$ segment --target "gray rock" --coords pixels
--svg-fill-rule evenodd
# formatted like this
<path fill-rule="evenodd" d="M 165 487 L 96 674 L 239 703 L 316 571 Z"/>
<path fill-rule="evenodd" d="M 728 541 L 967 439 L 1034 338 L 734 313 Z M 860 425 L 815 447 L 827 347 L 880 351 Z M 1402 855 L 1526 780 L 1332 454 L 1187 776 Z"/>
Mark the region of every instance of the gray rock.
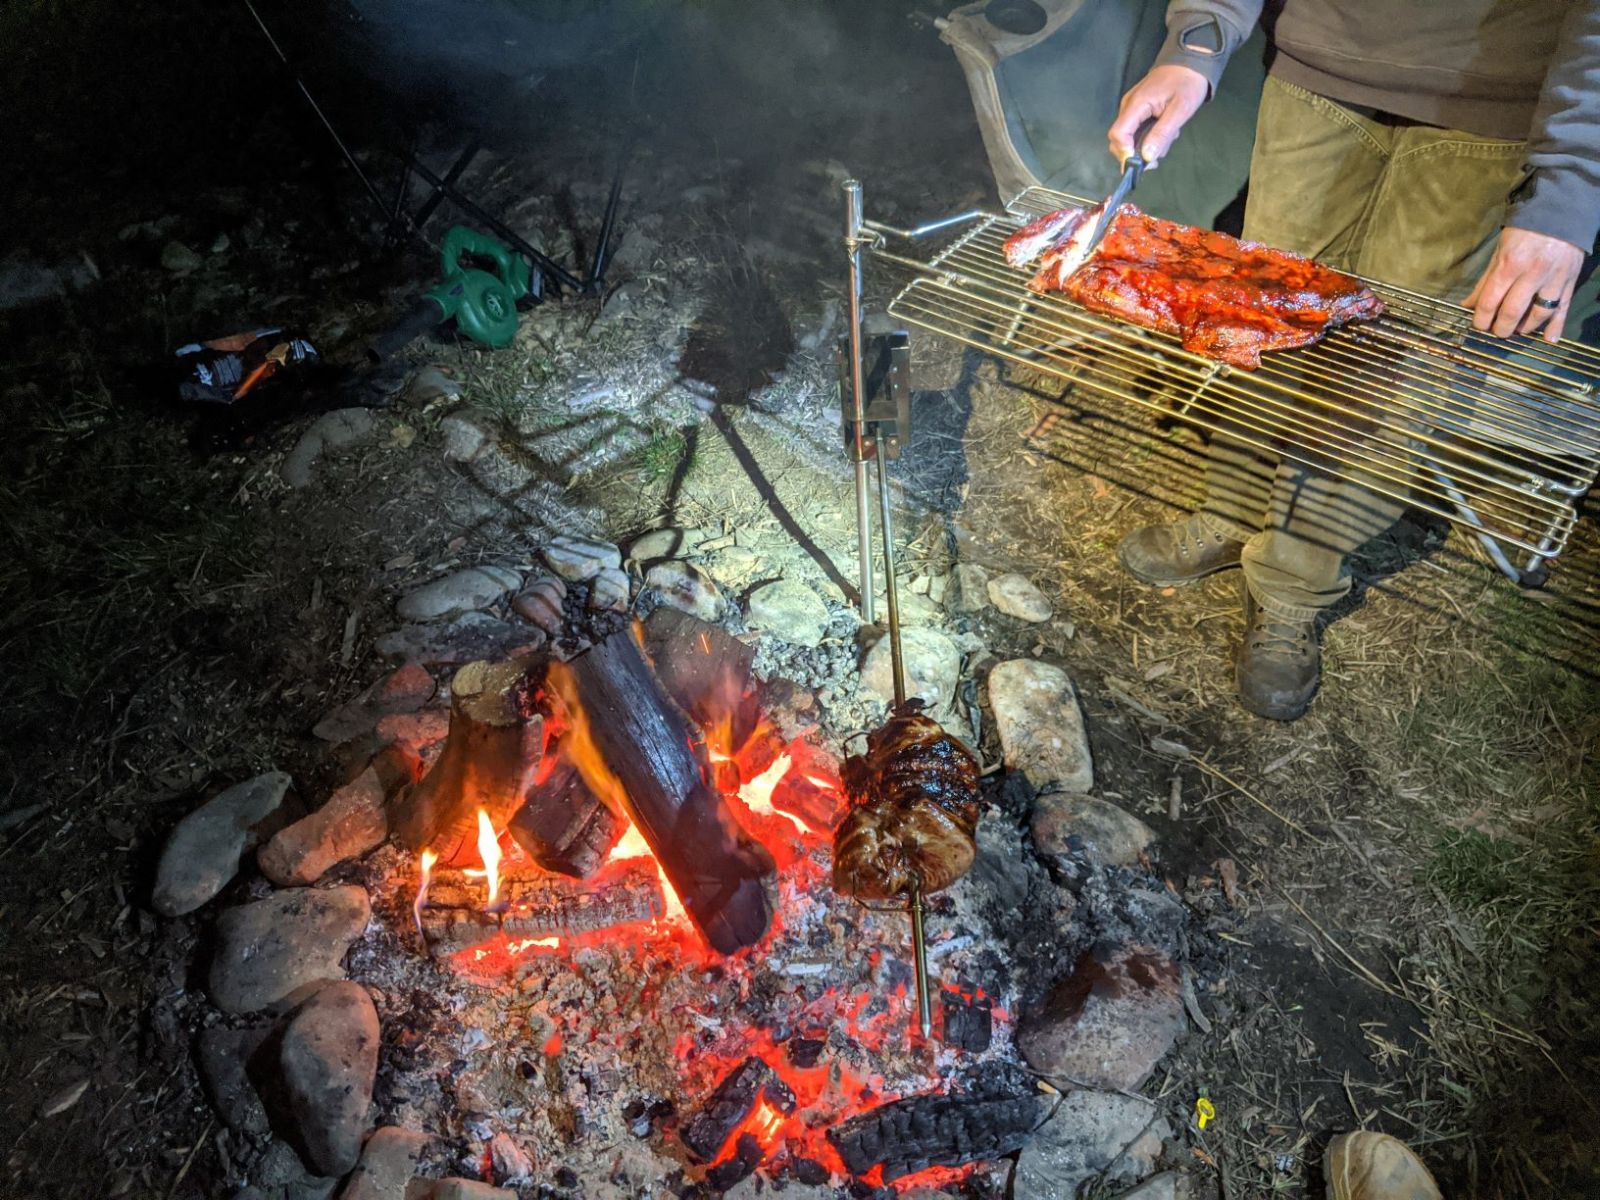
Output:
<path fill-rule="evenodd" d="M 659 593 L 663 602 L 671 607 L 708 622 L 716 622 L 721 616 L 725 607 L 725 601 L 713 580 L 703 571 L 691 564 L 678 561 L 667 561 L 652 566 L 646 574 L 645 583 Z"/>
<path fill-rule="evenodd" d="M 945 604 L 952 611 L 964 613 L 977 612 L 988 606 L 989 600 L 987 588 L 989 573 L 985 568 L 973 563 L 960 563 L 955 568 L 945 595 Z"/>
<path fill-rule="evenodd" d="M 445 623 L 429 625 L 411 625 L 385 633 L 376 639 L 374 646 L 378 653 L 391 659 L 405 659 L 428 665 L 455 665 L 476 660 L 512 657 L 523 652 L 536 650 L 544 645 L 546 634 L 521 622 L 504 621 L 484 613 L 471 612 Z"/>
<path fill-rule="evenodd" d="M 791 580 L 779 580 L 756 588 L 748 598 L 748 624 L 753 628 L 772 635 L 785 642 L 809 647 L 820 644 L 830 622 L 830 615 L 826 605 L 808 586 Z"/>
<path fill-rule="evenodd" d="M 304 886 L 316 882 L 331 866 L 366 852 L 381 844 L 388 835 L 385 787 L 376 769 L 370 766 L 353 781 L 337 790 L 320 809 L 279 831 L 258 853 L 258 864 L 266 877 L 281 886 Z"/>
<path fill-rule="evenodd" d="M 1172 1131 L 1151 1102 L 1138 1097 L 1083 1090 L 1068 1091 L 1054 1115 L 1036 1132 L 1018 1156 L 1012 1187 L 1017 1198 L 1073 1197 L 1082 1183 L 1101 1174 L 1114 1183 L 1132 1182 L 1148 1173 L 1161 1152 L 1162 1142 Z"/>
<path fill-rule="evenodd" d="M 588 607 L 595 610 L 610 611 L 627 611 L 630 600 L 630 581 L 627 573 L 620 568 L 604 568 L 591 579 L 591 590 Z"/>
<path fill-rule="evenodd" d="M 707 557 L 703 568 L 722 587 L 732 590 L 741 589 L 762 574 L 768 562 L 760 555 L 746 547 L 731 545 L 720 549 Z"/>
<path fill-rule="evenodd" d="M 268 1189 L 271 1200 L 329 1200 L 340 1180 L 336 1177 L 319 1176 L 305 1164 L 299 1152 L 283 1139 L 273 1139 L 253 1172 L 256 1183 Z"/>
<path fill-rule="evenodd" d="M 1061 668 L 1035 660 L 1015 659 L 997 665 L 988 676 L 989 697 L 1007 769 L 1024 773 L 1036 791 L 1055 789 L 1077 793 L 1088 793 L 1094 786 L 1093 764 L 1082 714 L 1071 678 Z"/>
<path fill-rule="evenodd" d="M 908 698 L 920 697 L 925 701 L 931 714 L 937 716 L 945 711 L 954 695 L 960 672 L 961 652 L 950 638 L 938 630 L 924 627 L 902 628 L 905 680 Z M 861 688 L 889 703 L 893 698 L 892 651 L 886 634 L 871 646 L 861 661 Z"/>
<path fill-rule="evenodd" d="M 259 842 L 261 828 L 278 809 L 292 782 L 286 773 L 274 771 L 230 787 L 182 819 L 170 835 L 158 864 L 151 905 L 163 915 L 176 916 L 193 911 L 215 896 L 236 874 L 242 853 Z"/>
<path fill-rule="evenodd" d="M 1047 597 L 1026 577 L 1016 573 L 1008 573 L 989 580 L 987 584 L 987 594 L 991 603 L 1001 612 L 1024 621 L 1035 623 L 1048 621 L 1053 614 L 1053 608 Z"/>
<path fill-rule="evenodd" d="M 1031 824 L 1033 840 L 1040 854 L 1050 858 L 1066 858 L 1080 854 L 1091 861 L 1107 865 L 1131 866 L 1138 863 L 1141 855 L 1155 839 L 1155 832 L 1142 821 L 1109 802 L 1094 797 L 1063 793 L 1040 796 L 1035 803 Z"/>
<path fill-rule="evenodd" d="M 321 890 L 294 889 L 223 912 L 217 922 L 218 945 L 209 971 L 208 991 L 218 1007 L 229 1013 L 245 1013 L 301 998 L 308 985 L 342 977 L 341 959 L 365 928 L 371 912 L 366 891 L 354 885 Z"/>
<path fill-rule="evenodd" d="M 435 365 L 421 367 L 405 386 L 405 397 L 408 402 L 423 406 L 459 398 L 462 392 L 462 384 Z"/>
<path fill-rule="evenodd" d="M 375 428 L 375 418 L 369 409 L 356 407 L 331 411 L 316 420 L 303 434 L 292 450 L 286 455 L 280 471 L 281 478 L 292 488 L 303 488 L 311 483 L 314 468 L 326 451 L 347 448 L 370 436 Z"/>
<path fill-rule="evenodd" d="M 495 1182 L 504 1185 L 524 1185 L 533 1182 L 534 1162 L 525 1149 L 508 1134 L 501 1132 L 492 1136 L 489 1145 L 490 1156 Z"/>
<path fill-rule="evenodd" d="M 517 1192 L 496 1187 L 484 1182 L 456 1177 L 434 1180 L 418 1180 L 406 1195 L 406 1200 L 518 1200 Z"/>
<path fill-rule="evenodd" d="M 898 594 L 899 615 L 902 626 L 933 626 L 942 624 L 945 615 L 943 610 L 928 597 L 901 590 Z M 886 607 L 880 604 L 880 612 L 886 613 Z"/>
<path fill-rule="evenodd" d="M 1147 946 L 1135 945 L 1117 948 L 1097 947 L 1083 953 L 1071 973 L 1059 981 L 1041 1003 L 1028 1012 L 1018 1029 L 1017 1045 L 1028 1065 L 1050 1078 L 1083 1086 L 1132 1091 L 1141 1086 L 1186 1027 L 1178 968 L 1167 957 Z"/>
<path fill-rule="evenodd" d="M 710 531 L 700 528 L 688 528 L 670 527 L 645 533 L 631 543 L 628 550 L 628 559 L 647 566 L 661 560 L 693 554 L 700 544 L 713 536 Z"/>
<path fill-rule="evenodd" d="M 432 698 L 437 689 L 431 674 L 417 662 L 408 662 L 367 689 L 357 697 L 331 712 L 314 727 L 312 734 L 322 740 L 334 743 L 341 743 L 371 732 L 382 717 L 395 713 L 415 712 Z"/>
<path fill-rule="evenodd" d="M 440 431 L 444 439 L 443 454 L 446 460 L 459 463 L 467 463 L 476 459 L 486 447 L 498 440 L 493 427 L 485 420 L 466 413 L 458 413 L 445 417 L 440 424 Z"/>
<path fill-rule="evenodd" d="M 263 1024 L 237 1029 L 216 1026 L 202 1031 L 196 1045 L 197 1066 L 208 1095 L 217 1113 L 232 1130 L 258 1137 L 265 1137 L 270 1131 L 269 1119 L 249 1074 L 249 1063 L 271 1033 L 273 1025 Z"/>
<path fill-rule="evenodd" d="M 384 1126 L 374 1131 L 363 1146 L 359 1163 L 340 1194 L 340 1200 L 404 1200 L 407 1186 L 413 1179 L 417 1165 L 431 1140 L 429 1135 L 396 1126 Z"/>
<path fill-rule="evenodd" d="M 510 592 L 520 587 L 522 580 L 520 574 L 507 568 L 488 565 L 462 569 L 427 583 L 404 596 L 397 604 L 398 615 L 409 621 L 428 621 L 457 612 L 481 610 L 494 604 Z"/>
<path fill-rule="evenodd" d="M 1122 1194 L 1117 1200 L 1178 1200 L 1180 1176 L 1175 1172 L 1168 1171 L 1152 1177 L 1130 1191 Z"/>
<path fill-rule="evenodd" d="M 198 253 L 183 243 L 173 240 L 164 245 L 160 260 L 163 268 L 175 274 L 184 275 L 192 272 L 203 266 L 203 260 Z"/>
<path fill-rule="evenodd" d="M 569 535 L 557 535 L 542 549 L 542 557 L 551 570 L 567 582 L 577 582 L 591 579 L 602 570 L 608 568 L 620 568 L 622 561 L 620 549 L 611 543 Z"/>
<path fill-rule="evenodd" d="M 377 1065 L 380 1029 L 376 1010 L 366 989 L 352 981 L 325 984 L 290 1016 L 283 1032 L 277 1057 L 283 1092 L 278 1114 L 294 1132 L 294 1140 L 308 1166 L 324 1175 L 343 1175 L 355 1167 L 368 1126 L 368 1112 Z"/>

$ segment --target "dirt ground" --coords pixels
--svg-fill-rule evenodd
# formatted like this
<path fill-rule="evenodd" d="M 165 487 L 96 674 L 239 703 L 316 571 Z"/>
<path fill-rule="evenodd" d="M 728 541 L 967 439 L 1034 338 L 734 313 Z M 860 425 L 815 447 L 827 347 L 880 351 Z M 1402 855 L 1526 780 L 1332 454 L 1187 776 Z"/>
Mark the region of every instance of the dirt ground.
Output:
<path fill-rule="evenodd" d="M 7 1195 L 199 1197 L 214 1194 L 216 1126 L 196 1082 L 186 1039 L 199 920 L 161 921 L 147 908 L 152 867 L 173 822 L 223 785 L 276 765 L 313 796 L 331 777 L 309 727 L 384 669 L 371 647 L 400 592 L 452 564 L 526 560 L 558 521 L 618 539 L 659 524 L 714 525 L 805 554 L 841 587 L 853 577 L 853 497 L 838 432 L 832 356 L 843 296 L 838 181 L 848 170 L 866 182 L 869 212 L 895 224 L 994 200 L 961 76 L 934 34 L 889 5 L 845 24 L 822 7 L 760 31 L 790 48 L 778 70 L 748 69 L 738 107 L 644 75 L 632 104 L 648 112 L 625 194 L 625 241 L 607 295 L 538 308 L 508 351 L 434 341 L 411 349 L 407 366 L 441 365 L 500 436 L 497 474 L 443 459 L 440 405 L 380 394 L 376 435 L 321 465 L 310 488 L 290 490 L 278 468 L 312 415 L 296 400 L 220 443 L 170 402 L 170 385 L 149 368 L 181 341 L 263 321 L 292 321 L 348 357 L 432 268 L 418 257 L 384 261 L 360 191 L 316 149 L 300 164 L 288 152 L 317 131 L 286 122 L 271 188 L 220 180 L 164 191 L 147 183 L 40 220 L 30 252 L 49 260 L 91 256 L 99 281 L 68 296 L 0 313 L 5 438 L 0 440 L 0 659 L 5 666 L 0 822 L 0 1131 Z M 1526 592 L 1497 575 L 1476 543 L 1427 518 L 1408 519 L 1357 555 L 1354 592 L 1327 628 L 1324 689 L 1309 716 L 1289 726 L 1248 717 L 1233 699 L 1230 664 L 1241 626 L 1237 575 L 1162 594 L 1123 576 L 1113 550 L 1122 533 L 1197 503 L 1198 440 L 1091 404 L 1056 381 L 918 336 L 913 436 L 895 470 L 906 576 L 966 561 L 1028 573 L 1056 602 L 1055 620 L 1027 627 L 990 611 L 965 619 L 994 659 L 1035 653 L 1068 667 L 1083 694 L 1100 793 L 1158 829 L 1158 868 L 1177 892 L 1216 907 L 1228 984 L 1148 1087 L 1182 1128 L 1203 1094 L 1218 1111 L 1181 1164 L 1225 1198 L 1321 1197 L 1320 1152 L 1331 1134 L 1358 1126 L 1395 1132 L 1419 1149 L 1452 1197 L 1582 1197 L 1600 1189 L 1597 902 L 1600 898 L 1600 521 L 1593 499 L 1546 589 Z M 465 181 L 484 204 L 576 259 L 595 238 L 613 110 L 602 106 L 484 157 Z M 159 264 L 166 241 L 211 246 L 231 243 L 182 276 Z M 868 298 L 881 308 L 896 278 L 878 270 Z"/>

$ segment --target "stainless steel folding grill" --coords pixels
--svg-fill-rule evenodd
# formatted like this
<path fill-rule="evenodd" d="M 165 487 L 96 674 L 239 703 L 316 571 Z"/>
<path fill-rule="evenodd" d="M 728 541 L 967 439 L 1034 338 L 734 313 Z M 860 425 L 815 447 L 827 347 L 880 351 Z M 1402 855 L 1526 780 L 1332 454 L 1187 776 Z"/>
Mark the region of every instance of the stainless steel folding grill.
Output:
<path fill-rule="evenodd" d="M 858 185 L 847 208 L 846 241 L 852 264 L 852 296 L 859 295 L 862 251 L 913 276 L 887 307 L 897 320 L 1066 380 L 1075 396 L 1137 406 L 1260 449 L 1446 518 L 1479 536 L 1505 573 L 1532 583 L 1562 549 L 1575 523 L 1577 503 L 1600 474 L 1600 352 L 1572 341 L 1552 345 L 1531 336 L 1500 339 L 1473 331 L 1468 310 L 1385 284 L 1370 283 L 1388 307 L 1384 317 L 1333 331 L 1315 347 L 1267 354 L 1257 371 L 1236 368 L 1181 349 L 1176 338 L 1094 314 L 1058 294 L 1036 294 L 1026 287 L 1032 272 L 1008 266 L 1001 245 L 1018 226 L 1040 214 L 1089 202 L 1036 187 L 1022 193 L 1001 213 L 970 212 L 910 230 L 863 219 Z M 915 242 L 960 231 L 926 260 L 889 250 L 892 241 Z"/>

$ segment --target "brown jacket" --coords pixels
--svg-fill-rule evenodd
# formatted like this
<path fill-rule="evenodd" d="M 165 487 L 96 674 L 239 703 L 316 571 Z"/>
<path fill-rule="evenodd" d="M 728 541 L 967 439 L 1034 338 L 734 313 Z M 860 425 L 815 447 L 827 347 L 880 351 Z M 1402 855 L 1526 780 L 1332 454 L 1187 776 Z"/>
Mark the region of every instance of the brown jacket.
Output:
<path fill-rule="evenodd" d="M 1490 137 L 1528 141 L 1527 176 L 1517 191 L 1508 224 L 1559 237 L 1588 251 L 1600 230 L 1600 0 L 1284 0 L 1273 33 L 1277 52 L 1270 73 L 1333 100 L 1380 110 L 1423 123 Z M 1215 84 L 1228 58 L 1261 17 L 1262 0 L 1172 0 L 1167 17 L 1169 36 L 1157 62 L 1193 67 Z"/>

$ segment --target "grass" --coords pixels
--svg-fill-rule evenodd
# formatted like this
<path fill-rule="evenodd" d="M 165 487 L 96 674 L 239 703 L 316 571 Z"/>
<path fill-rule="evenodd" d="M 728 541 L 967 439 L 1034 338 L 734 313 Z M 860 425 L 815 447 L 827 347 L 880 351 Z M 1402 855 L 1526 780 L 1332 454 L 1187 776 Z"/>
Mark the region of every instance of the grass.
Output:
<path fill-rule="evenodd" d="M 656 485 L 670 481 L 680 471 L 687 448 L 687 440 L 681 430 L 668 428 L 657 428 L 651 432 L 648 438 L 631 456 L 645 484 Z"/>

